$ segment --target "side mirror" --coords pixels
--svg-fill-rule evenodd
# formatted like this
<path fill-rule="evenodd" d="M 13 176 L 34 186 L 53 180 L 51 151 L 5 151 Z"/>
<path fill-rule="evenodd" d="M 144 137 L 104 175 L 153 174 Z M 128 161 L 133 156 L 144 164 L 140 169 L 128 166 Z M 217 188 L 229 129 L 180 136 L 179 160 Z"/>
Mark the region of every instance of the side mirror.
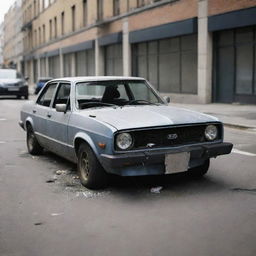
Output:
<path fill-rule="evenodd" d="M 26 75 L 25 80 L 28 81 L 29 79 L 28 75 L 27 77 Z"/>
<path fill-rule="evenodd" d="M 61 112 L 66 113 L 67 105 L 65 104 L 56 104 L 55 107 L 57 112 Z"/>
<path fill-rule="evenodd" d="M 163 96 L 163 98 L 166 103 L 170 103 L 170 97 L 168 96 Z"/>

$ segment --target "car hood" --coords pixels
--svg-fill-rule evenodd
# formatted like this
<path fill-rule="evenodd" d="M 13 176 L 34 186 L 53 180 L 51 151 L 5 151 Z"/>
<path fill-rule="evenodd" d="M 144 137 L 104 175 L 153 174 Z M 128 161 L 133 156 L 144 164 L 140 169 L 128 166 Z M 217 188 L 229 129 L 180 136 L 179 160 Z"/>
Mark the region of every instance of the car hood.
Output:
<path fill-rule="evenodd" d="M 23 81 L 24 80 L 18 78 L 16 79 L 0 79 L 0 85 L 12 85 Z"/>
<path fill-rule="evenodd" d="M 109 108 L 95 109 L 90 111 L 90 116 L 92 116 L 99 121 L 107 123 L 114 127 L 118 130 L 138 128 L 160 126 L 164 126 L 181 124 L 198 123 L 218 121 L 218 119 L 212 116 L 189 110 L 170 106 L 128 106 L 130 107 L 114 108 Z"/>

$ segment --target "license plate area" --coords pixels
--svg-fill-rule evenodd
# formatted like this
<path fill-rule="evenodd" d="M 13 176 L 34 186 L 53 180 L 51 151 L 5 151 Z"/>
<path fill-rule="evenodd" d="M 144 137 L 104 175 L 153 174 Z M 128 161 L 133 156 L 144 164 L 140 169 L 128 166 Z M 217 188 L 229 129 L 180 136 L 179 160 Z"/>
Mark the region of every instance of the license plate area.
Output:
<path fill-rule="evenodd" d="M 12 87 L 8 88 L 8 91 L 19 91 L 19 88 L 15 87 Z"/>
<path fill-rule="evenodd" d="M 187 171 L 188 169 L 190 158 L 190 152 L 181 152 L 183 153 L 167 154 L 165 156 L 165 173 L 167 174 L 183 172 Z"/>

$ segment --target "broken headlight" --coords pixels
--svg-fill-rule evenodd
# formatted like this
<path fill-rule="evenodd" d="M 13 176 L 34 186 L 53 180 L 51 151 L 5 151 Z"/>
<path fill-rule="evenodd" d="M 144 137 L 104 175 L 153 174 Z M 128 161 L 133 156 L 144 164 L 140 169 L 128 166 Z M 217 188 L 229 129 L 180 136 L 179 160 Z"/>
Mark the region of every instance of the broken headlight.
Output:
<path fill-rule="evenodd" d="M 128 133 L 121 133 L 116 136 L 116 145 L 118 149 L 122 150 L 126 150 L 130 149 L 133 145 L 133 140 L 132 136 Z"/>
<path fill-rule="evenodd" d="M 218 131 L 216 126 L 214 125 L 208 125 L 205 130 L 205 137 L 208 141 L 212 141 L 216 139 L 218 134 Z"/>

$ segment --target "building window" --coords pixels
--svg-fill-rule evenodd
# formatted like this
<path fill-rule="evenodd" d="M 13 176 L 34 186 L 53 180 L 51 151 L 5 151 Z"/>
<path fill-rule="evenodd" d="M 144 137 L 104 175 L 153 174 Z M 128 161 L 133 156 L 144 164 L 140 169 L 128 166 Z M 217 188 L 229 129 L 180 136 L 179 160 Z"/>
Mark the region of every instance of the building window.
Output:
<path fill-rule="evenodd" d="M 49 38 L 51 41 L 52 37 L 52 21 L 50 18 L 49 23 Z"/>
<path fill-rule="evenodd" d="M 80 51 L 75 54 L 76 62 L 76 76 L 91 76 L 95 75 L 95 59 L 94 57 L 95 53 L 94 49 L 89 49 L 91 50 L 81 51 Z"/>
<path fill-rule="evenodd" d="M 87 24 L 87 0 L 83 0 L 83 25 L 86 26 Z"/>
<path fill-rule="evenodd" d="M 45 25 L 43 25 L 43 43 L 47 42 L 46 41 L 46 34 Z"/>
<path fill-rule="evenodd" d="M 122 48 L 122 44 L 111 44 L 113 45 L 106 46 L 105 49 L 105 75 L 122 75 L 123 73 L 122 66 L 123 68 Z"/>
<path fill-rule="evenodd" d="M 39 45 L 41 45 L 42 41 L 41 34 L 41 30 L 40 26 L 38 30 L 39 32 Z"/>
<path fill-rule="evenodd" d="M 256 33 L 256 26 L 250 26 L 252 27 L 247 27 L 217 32 L 214 35 L 216 43 L 214 46 L 216 54 L 214 75 L 214 93 L 215 101 L 219 102 L 228 103 L 232 102 L 251 103 L 256 104 L 256 47 L 255 43 Z"/>
<path fill-rule="evenodd" d="M 182 93 L 197 94 L 197 35 L 190 35 L 189 36 L 185 36 L 161 40 L 142 43 L 137 44 L 133 46 L 133 75 L 143 77 L 149 80 L 160 92 L 167 93 Z"/>
<path fill-rule="evenodd" d="M 37 14 L 37 4 L 36 0 L 34 0 L 34 18 Z"/>
<path fill-rule="evenodd" d="M 55 17 L 54 20 L 54 38 L 57 38 L 57 17 Z"/>
<path fill-rule="evenodd" d="M 48 59 L 49 65 L 49 76 L 55 78 L 60 77 L 60 60 L 59 56 L 55 56 L 53 57 L 49 57 L 49 61 Z"/>
<path fill-rule="evenodd" d="M 145 6 L 145 0 L 137 0 L 137 7 L 141 7 Z"/>
<path fill-rule="evenodd" d="M 97 18 L 99 21 L 103 19 L 103 0 L 97 0 Z"/>
<path fill-rule="evenodd" d="M 65 15 L 63 11 L 61 14 L 61 34 L 64 35 L 65 33 Z"/>
<path fill-rule="evenodd" d="M 37 45 L 37 32 L 38 31 L 34 30 L 34 47 L 38 46 Z"/>
<path fill-rule="evenodd" d="M 113 0 L 113 10 L 114 16 L 118 16 L 120 13 L 120 0 Z"/>
<path fill-rule="evenodd" d="M 71 8 L 72 15 L 71 13 L 72 17 L 71 16 L 72 21 L 72 31 L 75 31 L 76 26 L 75 22 L 76 18 L 75 16 L 76 8 L 74 4 Z"/>

